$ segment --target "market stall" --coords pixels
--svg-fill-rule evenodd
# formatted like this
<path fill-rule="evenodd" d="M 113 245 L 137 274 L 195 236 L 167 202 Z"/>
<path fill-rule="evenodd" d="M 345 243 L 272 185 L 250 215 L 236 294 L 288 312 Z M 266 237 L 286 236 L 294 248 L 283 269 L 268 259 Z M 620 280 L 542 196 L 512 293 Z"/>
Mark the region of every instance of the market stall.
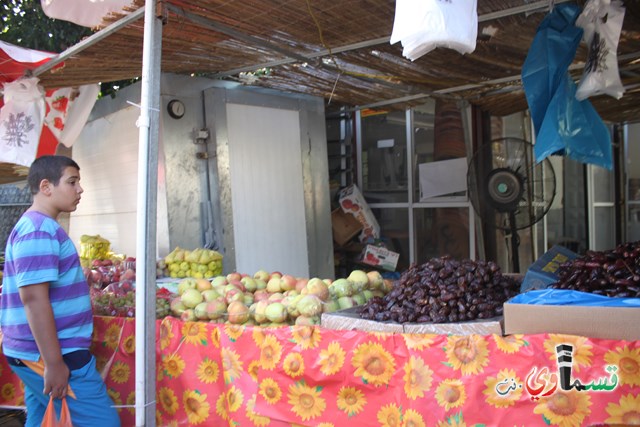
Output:
<path fill-rule="evenodd" d="M 555 334 L 519 335 L 475 335 L 461 336 L 379 333 L 329 330 L 320 327 L 292 326 L 269 328 L 183 321 L 168 317 L 157 321 L 156 359 L 157 381 L 156 425 L 308 425 L 337 426 L 348 425 L 414 426 L 511 425 L 543 426 L 547 425 L 582 426 L 606 423 L 626 425 L 638 423 L 638 396 L 640 385 L 640 342 L 606 340 Z M 134 319 L 96 316 L 92 351 L 96 356 L 111 396 L 118 406 L 123 425 L 133 425 L 135 396 L 135 356 Z M 0 405 L 21 405 L 24 399 L 20 383 L 3 360 L 1 366 Z M 556 346 L 563 344 L 573 346 L 571 380 L 589 388 L 563 390 Z"/>
<path fill-rule="evenodd" d="M 601 340 L 575 336 L 539 335 L 472 335 L 466 336 L 422 335 L 332 331 L 317 327 L 290 327 L 268 328 L 191 322 L 170 318 L 153 322 L 152 289 L 155 247 L 155 225 L 147 219 L 155 217 L 156 199 L 157 140 L 158 82 L 159 58 L 152 53 L 160 50 L 160 26 L 153 1 L 146 4 L 145 43 L 141 101 L 140 136 L 137 251 L 144 266 L 139 272 L 140 286 L 137 320 L 97 316 L 93 351 L 98 357 L 114 402 L 125 406 L 119 410 L 124 425 L 153 423 L 142 414 L 155 406 L 156 424 L 252 424 L 343 425 L 354 420 L 360 425 L 462 425 L 523 423 L 530 425 L 582 425 L 633 422 L 638 412 L 638 371 L 640 352 L 638 341 Z M 561 382 L 557 345 L 573 346 L 573 377 L 589 389 Z M 20 387 L 6 365 L 1 365 L 3 375 L 1 395 L 5 405 L 21 405 Z M 156 365 L 146 362 L 155 345 Z"/>

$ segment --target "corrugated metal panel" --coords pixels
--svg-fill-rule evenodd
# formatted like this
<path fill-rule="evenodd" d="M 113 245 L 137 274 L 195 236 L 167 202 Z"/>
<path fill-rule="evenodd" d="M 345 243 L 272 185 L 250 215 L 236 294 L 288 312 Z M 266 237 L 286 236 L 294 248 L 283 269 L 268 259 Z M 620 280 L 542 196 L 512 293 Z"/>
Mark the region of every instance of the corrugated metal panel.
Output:
<path fill-rule="evenodd" d="M 229 146 L 229 161 L 236 260 L 236 269 L 241 272 L 252 273 L 260 269 L 275 270 L 301 276 L 308 276 L 308 266 L 301 155 L 299 115 L 298 111 L 234 104 L 227 104 L 227 115 Z"/>

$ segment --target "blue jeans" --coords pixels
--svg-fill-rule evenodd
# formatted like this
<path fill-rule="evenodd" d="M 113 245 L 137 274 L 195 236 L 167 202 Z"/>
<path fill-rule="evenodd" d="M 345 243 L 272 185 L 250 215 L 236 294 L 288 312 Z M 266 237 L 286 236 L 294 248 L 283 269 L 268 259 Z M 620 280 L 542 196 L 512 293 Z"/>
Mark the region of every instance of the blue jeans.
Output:
<path fill-rule="evenodd" d="M 95 359 L 92 355 L 90 361 L 84 366 L 78 369 L 70 371 L 69 384 L 77 399 L 67 396 L 67 403 L 74 427 L 120 427 L 120 419 L 112 401 L 107 392 L 106 386 L 96 368 Z M 25 402 L 27 410 L 26 427 L 37 427 L 41 425 L 44 414 L 49 402 L 49 396 L 43 394 L 44 382 L 42 377 L 26 366 L 16 366 L 10 365 L 11 369 L 19 376 L 25 386 Z M 59 417 L 61 401 L 58 399 L 54 400 L 57 417 Z"/>

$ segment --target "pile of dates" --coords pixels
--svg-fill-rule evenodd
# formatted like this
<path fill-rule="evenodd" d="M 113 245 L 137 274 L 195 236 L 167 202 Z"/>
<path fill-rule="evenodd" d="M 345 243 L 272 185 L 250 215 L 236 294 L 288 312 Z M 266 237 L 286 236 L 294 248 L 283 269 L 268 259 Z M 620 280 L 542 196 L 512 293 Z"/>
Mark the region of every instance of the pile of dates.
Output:
<path fill-rule="evenodd" d="M 504 302 L 519 293 L 520 281 L 513 277 L 502 275 L 499 266 L 493 262 L 477 261 L 467 259 L 457 260 L 447 256 L 434 258 L 421 265 L 413 265 L 394 282 L 392 290 L 383 297 L 374 297 L 363 306 L 360 312 L 361 318 L 378 321 L 391 321 L 399 323 L 439 323 L 458 322 L 496 317 L 502 314 Z"/>
<path fill-rule="evenodd" d="M 569 261 L 560 265 L 557 273 L 559 277 L 558 282 L 550 287 L 558 289 L 567 289 L 574 290 L 612 297 L 640 297 L 640 241 L 618 245 L 615 249 L 605 251 L 587 251 L 584 256 Z"/>

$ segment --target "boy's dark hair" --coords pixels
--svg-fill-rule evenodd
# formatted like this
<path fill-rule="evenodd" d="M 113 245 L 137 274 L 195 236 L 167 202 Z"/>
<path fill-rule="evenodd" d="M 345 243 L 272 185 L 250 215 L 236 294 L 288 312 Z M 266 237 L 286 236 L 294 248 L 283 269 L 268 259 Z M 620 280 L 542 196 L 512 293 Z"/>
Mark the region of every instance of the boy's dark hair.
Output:
<path fill-rule="evenodd" d="M 75 161 L 68 157 L 56 155 L 48 155 L 37 158 L 31 165 L 29 171 L 27 180 L 31 194 L 35 196 L 39 191 L 40 182 L 45 179 L 49 181 L 55 186 L 57 186 L 64 172 L 67 167 L 73 167 L 80 170 L 79 166 Z"/>

